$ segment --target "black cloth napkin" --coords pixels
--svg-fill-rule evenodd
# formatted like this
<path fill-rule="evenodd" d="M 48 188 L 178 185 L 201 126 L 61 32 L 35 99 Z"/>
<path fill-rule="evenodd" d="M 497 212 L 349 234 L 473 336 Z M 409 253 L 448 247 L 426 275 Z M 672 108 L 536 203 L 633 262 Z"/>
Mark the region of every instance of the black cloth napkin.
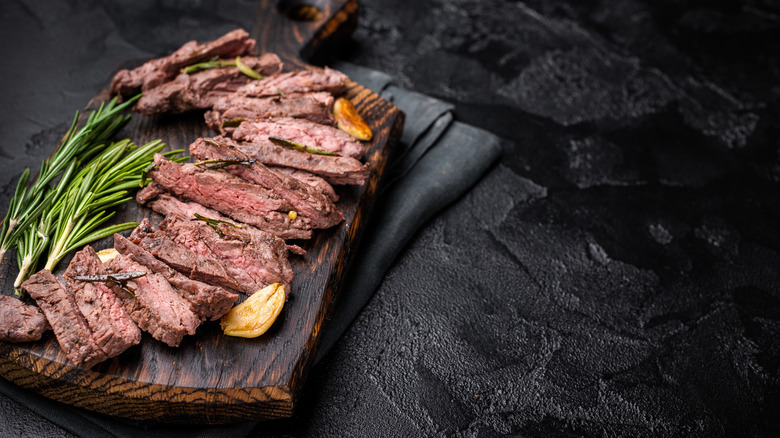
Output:
<path fill-rule="evenodd" d="M 426 221 L 469 189 L 498 157 L 501 149 L 499 139 L 489 132 L 454 121 L 452 105 L 424 95 L 397 87 L 389 75 L 345 62 L 332 66 L 344 72 L 352 79 L 384 97 L 405 112 L 406 120 L 400 143 L 392 155 L 390 165 L 363 236 L 330 319 L 324 326 L 316 362 L 320 361 L 337 341 L 368 302 L 388 269 L 406 244 Z M 132 421 L 99 414 L 53 401 L 0 379 L 0 392 L 74 434 L 86 437 L 116 436 L 121 437 L 229 437 L 246 436 L 257 426 L 257 422 L 212 426 L 175 425 Z"/>

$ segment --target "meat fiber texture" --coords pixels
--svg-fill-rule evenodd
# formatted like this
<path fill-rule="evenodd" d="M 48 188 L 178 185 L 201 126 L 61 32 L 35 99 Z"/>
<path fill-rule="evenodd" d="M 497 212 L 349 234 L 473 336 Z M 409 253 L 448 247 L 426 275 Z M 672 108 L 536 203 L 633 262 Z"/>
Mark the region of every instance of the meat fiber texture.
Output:
<path fill-rule="evenodd" d="M 354 137 L 335 127 L 323 125 L 306 120 L 287 117 L 282 117 L 252 122 L 243 122 L 235 131 L 232 136 L 236 141 L 259 142 L 268 141 L 270 136 L 287 140 L 342 156 L 360 159 L 365 151 L 365 145 L 358 141 Z"/>
<path fill-rule="evenodd" d="M 174 113 L 181 113 L 194 110 L 201 110 L 210 108 L 214 102 L 227 96 L 232 96 L 232 92 L 254 80 L 243 73 L 237 67 L 228 66 L 220 68 L 203 70 L 192 74 L 180 73 L 171 81 L 166 82 L 146 91 L 136 105 L 135 109 L 140 112 L 151 115 L 169 112 Z M 272 75 L 280 72 L 282 68 L 282 62 L 276 54 L 265 54 L 259 57 L 250 56 L 242 58 L 243 63 L 261 75 Z"/>
<path fill-rule="evenodd" d="M 284 174 L 292 177 L 315 188 L 329 198 L 334 203 L 338 201 L 339 197 L 331 185 L 322 178 L 309 172 L 293 168 L 274 166 L 266 166 L 271 170 L 279 174 Z"/>
<path fill-rule="evenodd" d="M 108 357 L 98 345 L 84 317 L 79 310 L 74 297 L 57 279 L 50 271 L 44 269 L 33 275 L 22 284 L 22 289 L 26 291 L 36 302 L 45 315 L 56 336 L 58 343 L 67 357 L 73 364 L 86 368 L 90 368 Z"/>
<path fill-rule="evenodd" d="M 230 144 L 246 155 L 268 165 L 288 167 L 306 171 L 321 177 L 331 184 L 340 185 L 363 185 L 369 176 L 370 170 L 368 163 L 362 163 L 358 160 L 350 157 L 332 156 L 313 154 L 276 145 L 267 140 L 252 142 L 233 141 L 224 137 L 214 137 L 217 141 Z M 244 122 L 233 133 L 234 139 L 242 130 Z"/>
<path fill-rule="evenodd" d="M 198 316 L 192 311 L 189 303 L 180 296 L 162 275 L 158 274 L 120 254 L 109 262 L 106 270 L 111 273 L 132 272 L 148 272 L 145 276 L 128 281 L 127 285 L 131 288 L 133 295 L 117 286 L 111 288 L 122 301 L 129 314 L 142 330 L 146 331 L 156 339 L 172 347 L 178 346 L 185 335 L 194 335 L 200 323 Z"/>
<path fill-rule="evenodd" d="M 126 311 L 121 301 L 107 285 L 97 282 L 87 282 L 75 280 L 71 277 L 103 274 L 102 263 L 94 250 L 91 246 L 87 246 L 75 254 L 64 274 L 68 286 L 75 296 L 76 303 L 81 313 L 92 331 L 95 341 L 108 357 L 114 357 L 140 342 L 141 334 L 139 329 Z"/>
<path fill-rule="evenodd" d="M 291 204 L 297 213 L 302 215 L 309 219 L 313 228 L 329 228 L 343 221 L 344 218 L 330 199 L 314 188 L 296 179 L 286 175 L 273 172 L 260 162 L 255 162 L 250 164 L 233 165 L 223 168 L 228 172 L 246 181 L 272 191 L 279 195 Z M 190 147 L 190 152 L 195 159 L 201 161 L 237 158 L 246 161 L 250 158 L 229 144 L 201 138 L 195 141 Z"/>
<path fill-rule="evenodd" d="M 321 91 L 326 91 L 335 96 L 346 91 L 348 79 L 346 75 L 338 71 L 326 67 L 323 69 L 301 70 L 285 73 L 251 82 L 236 91 L 240 95 L 255 97 L 272 96 L 281 94 L 302 93 Z"/>
<path fill-rule="evenodd" d="M 27 305 L 20 300 L 9 296 L 0 295 L 0 341 L 23 342 L 39 340 L 44 332 L 50 328 L 45 316 L 41 310 L 37 307 L 32 305 Z"/>
<path fill-rule="evenodd" d="M 193 279 L 212 285 L 235 290 L 239 290 L 239 283 L 230 275 L 222 264 L 215 258 L 209 254 L 197 254 L 185 246 L 170 239 L 166 234 L 154 230 L 150 222 L 145 218 L 131 233 L 129 240 L 165 263 L 169 266 Z"/>
<path fill-rule="evenodd" d="M 156 258 L 151 254 L 135 244 L 120 234 L 114 234 L 114 248 L 125 257 L 166 278 L 174 288 L 190 305 L 193 312 L 199 316 L 201 320 L 216 320 L 223 316 L 232 306 L 238 298 L 237 294 L 231 291 L 188 278 Z"/>
<path fill-rule="evenodd" d="M 219 232 L 202 221 L 189 221 L 175 215 L 168 215 L 159 227 L 161 232 L 198 254 L 219 259 L 228 271 L 240 283 L 242 292 L 250 294 L 272 283 L 281 283 L 286 285 L 286 290 L 290 290 L 290 285 L 295 277 L 288 259 L 288 248 L 283 240 L 268 233 L 261 234 L 248 232 L 244 229 L 227 224 L 218 224 Z"/>
<path fill-rule="evenodd" d="M 302 216 L 291 217 L 287 212 L 293 210 L 293 206 L 277 195 L 269 191 L 222 171 L 214 170 L 204 170 L 192 164 L 181 165 L 167 160 L 160 154 L 155 154 L 155 163 L 159 166 L 157 170 L 150 172 L 152 179 L 165 190 L 184 199 L 191 200 L 213 209 L 238 221 L 252 225 L 286 239 L 307 239 L 311 237 L 311 229 L 310 220 Z"/>
<path fill-rule="evenodd" d="M 277 237 L 273 234 L 259 229 L 253 226 L 234 221 L 216 211 L 203 206 L 195 202 L 188 201 L 184 201 L 162 190 L 156 183 L 153 182 L 140 191 L 139 191 L 136 198 L 138 202 L 145 205 L 154 211 L 164 216 L 171 214 L 179 216 L 182 218 L 191 220 L 195 218 L 197 214 L 206 218 L 213 219 L 227 223 L 218 225 L 220 228 L 229 226 L 241 228 L 242 232 L 254 235 L 260 240 L 265 239 L 268 235 Z M 287 245 L 288 250 L 293 253 L 302 255 L 306 252 L 296 245 Z"/>
<path fill-rule="evenodd" d="M 230 134 L 236 127 L 223 126 L 224 122 L 257 121 L 273 117 L 288 117 L 304 119 L 320 124 L 334 126 L 336 122 L 332 112 L 334 96 L 327 92 L 313 92 L 311 93 L 296 93 L 264 97 L 251 97 L 241 96 L 236 93 L 224 95 L 216 95 L 210 102 L 212 110 L 207 112 L 204 116 L 206 123 L 215 131 L 224 134 Z"/>
<path fill-rule="evenodd" d="M 215 57 L 232 57 L 249 54 L 255 50 L 256 41 L 248 38 L 249 34 L 244 29 L 236 29 L 213 41 L 201 44 L 194 41 L 189 41 L 171 55 L 151 60 L 139 67 L 132 70 L 121 70 L 114 76 L 109 94 L 129 97 L 142 91 L 146 91 L 171 80 L 179 73 L 180 69 L 192 64 L 209 60 Z"/>

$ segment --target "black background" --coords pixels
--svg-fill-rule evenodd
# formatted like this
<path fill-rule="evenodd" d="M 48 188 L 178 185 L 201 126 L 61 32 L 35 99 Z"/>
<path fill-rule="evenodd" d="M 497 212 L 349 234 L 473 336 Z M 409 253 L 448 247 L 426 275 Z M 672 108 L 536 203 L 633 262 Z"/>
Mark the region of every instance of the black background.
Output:
<path fill-rule="evenodd" d="M 361 0 L 360 21 L 352 39 L 317 58 L 323 62 L 346 60 L 390 73 L 404 86 L 456 104 L 456 119 L 493 131 L 507 140 L 502 158 L 472 190 L 425 226 L 392 267 L 371 303 L 323 362 L 312 371 L 295 419 L 263 423 L 256 435 L 349 436 L 774 436 L 780 428 L 780 144 L 778 140 L 780 7 L 772 1 L 591 1 Z M 64 132 L 73 114 L 104 86 L 119 62 L 162 55 L 190 39 L 208 40 L 238 26 L 250 28 L 257 4 L 249 1 L 1 2 L 0 182 L 3 206 L 22 168 L 37 165 Z M 0 436 L 68 436 L 67 432 L 0 396 Z"/>

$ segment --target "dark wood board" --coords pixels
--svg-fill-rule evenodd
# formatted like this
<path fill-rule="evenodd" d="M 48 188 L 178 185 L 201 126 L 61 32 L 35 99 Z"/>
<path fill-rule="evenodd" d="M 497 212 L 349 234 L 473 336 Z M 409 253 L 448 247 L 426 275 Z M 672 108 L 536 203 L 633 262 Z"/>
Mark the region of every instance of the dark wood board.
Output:
<path fill-rule="evenodd" d="M 170 348 L 145 334 L 141 344 L 89 370 L 76 367 L 69 363 L 50 331 L 39 342 L 16 344 L 0 342 L 0 375 L 17 384 L 59 401 L 107 414 L 136 419 L 188 423 L 221 423 L 290 416 L 316 351 L 321 326 L 340 287 L 352 249 L 356 244 L 375 196 L 393 141 L 399 137 L 404 116 L 397 108 L 362 86 L 352 82 L 346 94 L 375 133 L 365 158 L 372 166 L 369 181 L 363 187 L 345 186 L 336 188 L 341 198 L 338 204 L 346 222 L 330 229 L 316 231 L 312 240 L 302 243 L 308 255 L 290 258 L 296 275 L 289 300 L 272 328 L 257 339 L 232 338 L 222 335 L 218 322 L 204 323 L 195 336 L 186 337 L 179 348 Z M 300 56 L 311 55 L 319 45 L 354 28 L 358 4 L 352 0 L 313 1 L 323 14 L 315 21 L 291 20 L 297 2 L 261 2 L 253 35 L 261 52 L 272 51 L 296 67 L 306 67 Z M 128 137 L 138 144 L 160 138 L 168 144 L 167 150 L 185 148 L 198 137 L 214 135 L 205 125 L 201 114 L 152 118 L 136 114 L 120 134 L 120 138 Z M 117 223 L 149 217 L 159 220 L 159 216 L 133 202 L 119 209 Z M 2 284 L 4 291 L 12 291 L 14 258 L 11 254 L 4 262 Z M 105 92 L 89 103 L 94 105 L 107 97 Z M 110 246 L 110 241 L 106 240 L 93 245 L 98 248 Z M 58 267 L 60 273 L 67 264 L 67 258 Z"/>

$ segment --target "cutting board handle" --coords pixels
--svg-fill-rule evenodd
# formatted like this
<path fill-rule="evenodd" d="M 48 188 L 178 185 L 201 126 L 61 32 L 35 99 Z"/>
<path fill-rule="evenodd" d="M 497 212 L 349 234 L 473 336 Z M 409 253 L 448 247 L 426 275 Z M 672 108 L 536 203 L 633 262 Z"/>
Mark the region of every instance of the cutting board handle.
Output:
<path fill-rule="evenodd" d="M 262 0 L 250 35 L 257 40 L 258 49 L 261 53 L 270 52 L 276 53 L 290 67 L 306 67 L 304 60 L 309 60 L 317 48 L 327 42 L 352 32 L 356 26 L 358 5 L 356 0 Z"/>

